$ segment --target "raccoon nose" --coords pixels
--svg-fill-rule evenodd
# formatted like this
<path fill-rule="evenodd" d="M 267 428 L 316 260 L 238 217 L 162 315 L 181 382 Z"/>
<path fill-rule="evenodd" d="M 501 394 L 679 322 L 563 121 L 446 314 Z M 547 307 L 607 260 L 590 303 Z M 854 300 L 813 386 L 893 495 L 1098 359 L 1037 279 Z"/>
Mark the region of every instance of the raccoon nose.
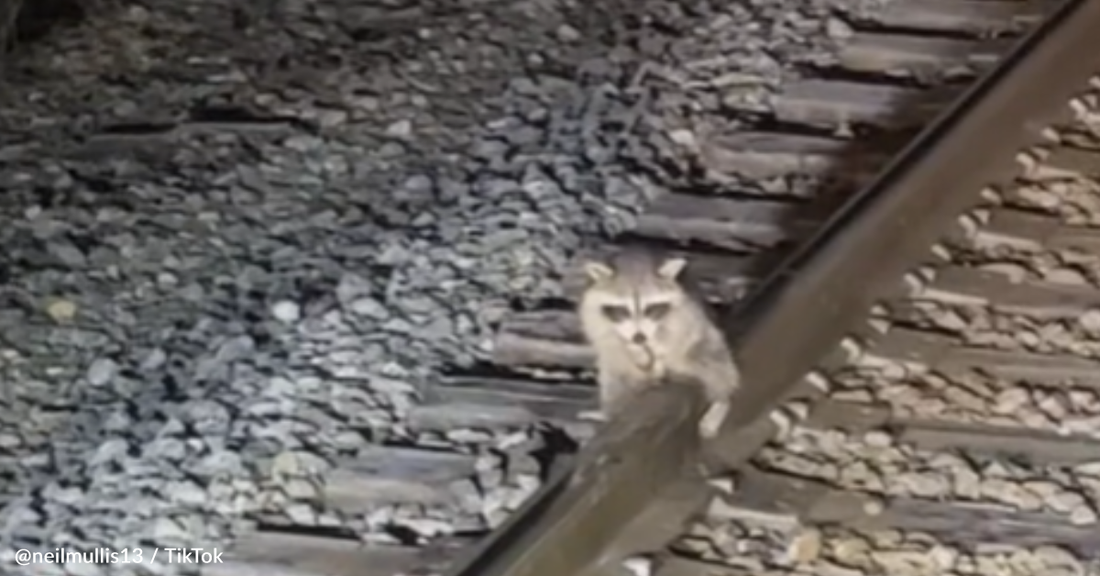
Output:
<path fill-rule="evenodd" d="M 636 344 L 644 344 L 646 341 L 646 337 L 643 333 L 639 332 L 634 334 L 632 338 L 632 342 Z"/>

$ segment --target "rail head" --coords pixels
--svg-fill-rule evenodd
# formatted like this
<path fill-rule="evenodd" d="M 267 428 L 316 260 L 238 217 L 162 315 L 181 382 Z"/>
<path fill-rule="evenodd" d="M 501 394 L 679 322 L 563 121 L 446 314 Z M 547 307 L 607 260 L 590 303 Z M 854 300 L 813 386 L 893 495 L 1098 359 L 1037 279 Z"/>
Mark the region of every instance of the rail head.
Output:
<path fill-rule="evenodd" d="M 979 202 L 982 189 L 1006 173 L 1019 149 L 1035 141 L 1047 120 L 1066 110 L 1066 103 L 1100 67 L 1100 54 L 1092 50 L 1094 31 L 1100 27 L 1100 1 L 1066 0 L 1049 18 L 1018 43 L 1014 50 L 921 133 L 904 151 L 761 284 L 724 322 L 741 366 L 745 382 L 717 445 L 737 447 L 721 454 L 721 465 L 735 468 L 767 441 L 773 429 L 766 416 L 834 349 L 851 325 L 862 318 L 886 283 L 897 280 L 966 209 Z M 626 411 L 632 418 L 611 421 L 581 453 L 587 468 L 578 475 L 572 465 L 559 469 L 535 497 L 452 571 L 452 576 L 569 576 L 586 573 L 626 551 L 620 537 L 639 521 L 656 497 L 683 481 L 703 455 L 695 434 L 702 400 L 687 387 L 672 386 L 647 392 Z M 684 520 L 697 511 L 688 503 L 668 513 Z"/>
<path fill-rule="evenodd" d="M 580 455 L 571 462 L 556 468 L 542 488 L 503 525 L 472 551 L 452 574 L 466 576 L 496 576 L 576 575 L 585 572 L 611 549 L 623 528 L 638 515 L 638 502 L 651 502 L 664 496 L 667 489 L 692 472 L 700 449 L 696 423 L 703 413 L 704 401 L 698 387 L 666 386 L 652 389 L 628 402 L 623 411 L 632 417 L 611 423 L 587 445 Z M 684 510 L 669 511 L 690 514 L 689 504 Z"/>
<path fill-rule="evenodd" d="M 734 310 L 726 325 L 743 328 L 732 340 L 748 384 L 744 389 L 723 434 L 728 437 L 769 411 L 823 358 L 831 352 L 855 322 L 864 317 L 878 296 L 929 253 L 931 246 L 966 210 L 980 203 L 982 190 L 1008 176 L 1013 178 L 1016 153 L 1041 139 L 1041 132 L 1056 117 L 1070 113 L 1067 103 L 1100 69 L 1100 53 L 1089 54 L 1094 27 L 1100 25 L 1100 2 L 1066 0 L 1038 27 L 1019 41 L 1007 56 L 944 111 L 880 172 L 874 181 L 853 197 Z"/>

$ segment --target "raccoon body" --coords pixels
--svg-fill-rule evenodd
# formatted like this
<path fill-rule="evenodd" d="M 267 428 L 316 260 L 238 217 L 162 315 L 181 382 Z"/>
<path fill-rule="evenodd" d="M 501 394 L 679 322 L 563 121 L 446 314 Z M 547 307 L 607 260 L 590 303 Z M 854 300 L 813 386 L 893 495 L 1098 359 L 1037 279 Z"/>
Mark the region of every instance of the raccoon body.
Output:
<path fill-rule="evenodd" d="M 607 263 L 590 261 L 583 266 L 589 283 L 581 298 L 578 310 L 584 335 L 595 351 L 599 385 L 601 418 L 605 419 L 615 415 L 625 399 L 646 387 L 660 384 L 671 376 L 688 377 L 702 384 L 711 407 L 700 423 L 700 432 L 705 437 L 713 437 L 728 412 L 730 396 L 740 387 L 740 375 L 720 330 L 715 326 L 703 301 L 689 293 L 680 279 L 688 261 L 682 258 L 659 258 L 648 252 L 628 249 Z"/>

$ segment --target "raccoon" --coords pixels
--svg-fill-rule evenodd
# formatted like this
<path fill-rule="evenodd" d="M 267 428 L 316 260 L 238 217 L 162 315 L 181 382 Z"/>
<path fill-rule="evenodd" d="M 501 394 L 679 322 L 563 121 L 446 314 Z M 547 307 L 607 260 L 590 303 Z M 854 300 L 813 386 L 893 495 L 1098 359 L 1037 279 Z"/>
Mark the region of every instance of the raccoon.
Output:
<path fill-rule="evenodd" d="M 584 335 L 595 351 L 600 393 L 600 414 L 586 416 L 606 420 L 617 412 L 626 398 L 647 387 L 657 385 L 669 376 L 691 377 L 702 384 L 710 406 L 699 423 L 699 434 L 706 439 L 716 435 L 729 410 L 730 397 L 740 386 L 740 373 L 727 346 L 724 336 L 712 322 L 705 301 L 688 293 L 680 278 L 688 262 L 682 258 L 659 258 L 646 251 L 631 249 L 620 253 L 608 263 L 593 261 L 583 263 L 588 284 L 580 300 L 578 310 Z"/>

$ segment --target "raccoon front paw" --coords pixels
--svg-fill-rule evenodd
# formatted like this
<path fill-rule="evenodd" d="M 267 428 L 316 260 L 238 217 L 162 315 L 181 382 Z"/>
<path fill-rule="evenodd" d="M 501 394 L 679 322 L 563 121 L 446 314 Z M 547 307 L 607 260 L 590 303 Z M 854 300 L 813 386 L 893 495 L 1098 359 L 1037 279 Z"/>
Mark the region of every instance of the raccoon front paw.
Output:
<path fill-rule="evenodd" d="M 577 416 L 578 420 L 592 422 L 605 423 L 608 421 L 608 417 L 604 413 L 599 410 L 586 410 L 578 412 Z"/>
<path fill-rule="evenodd" d="M 708 409 L 699 420 L 698 427 L 700 436 L 705 439 L 711 439 L 716 437 L 729 412 L 730 407 L 728 403 L 720 402 L 711 404 Z"/>
<path fill-rule="evenodd" d="M 718 434 L 720 427 L 720 422 L 717 426 L 712 422 L 700 421 L 698 428 L 698 432 L 700 437 L 706 440 L 714 439 Z"/>

